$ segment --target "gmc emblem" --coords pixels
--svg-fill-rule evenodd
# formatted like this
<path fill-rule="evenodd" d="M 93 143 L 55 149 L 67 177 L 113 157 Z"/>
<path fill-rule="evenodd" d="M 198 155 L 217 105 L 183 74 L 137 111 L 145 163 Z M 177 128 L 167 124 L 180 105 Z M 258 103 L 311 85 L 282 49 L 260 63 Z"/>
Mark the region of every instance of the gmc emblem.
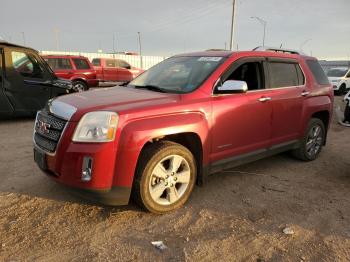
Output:
<path fill-rule="evenodd" d="M 47 134 L 51 131 L 49 131 L 50 125 L 40 120 L 37 121 L 37 126 L 39 130 L 43 133 Z"/>

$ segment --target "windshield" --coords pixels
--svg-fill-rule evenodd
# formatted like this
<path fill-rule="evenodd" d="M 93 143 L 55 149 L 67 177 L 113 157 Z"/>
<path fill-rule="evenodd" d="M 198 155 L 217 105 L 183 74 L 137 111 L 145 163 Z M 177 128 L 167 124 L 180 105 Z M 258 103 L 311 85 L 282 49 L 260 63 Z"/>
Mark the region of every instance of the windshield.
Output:
<path fill-rule="evenodd" d="M 327 76 L 330 77 L 341 77 L 345 76 L 346 72 L 347 74 L 348 69 L 331 69 L 327 72 Z"/>
<path fill-rule="evenodd" d="M 136 88 L 146 88 L 150 87 L 155 91 L 159 91 L 171 93 L 188 93 L 193 91 L 199 87 L 210 75 L 225 59 L 224 57 L 174 57 L 167 59 L 151 68 L 129 83 L 129 86 L 132 86 Z"/>

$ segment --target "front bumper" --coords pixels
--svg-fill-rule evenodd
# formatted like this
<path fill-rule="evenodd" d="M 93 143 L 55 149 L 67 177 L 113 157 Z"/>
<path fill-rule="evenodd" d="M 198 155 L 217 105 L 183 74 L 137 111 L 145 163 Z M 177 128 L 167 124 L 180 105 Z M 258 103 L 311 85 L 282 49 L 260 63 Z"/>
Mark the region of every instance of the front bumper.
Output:
<path fill-rule="evenodd" d="M 69 192 L 82 198 L 97 203 L 114 206 L 121 205 L 128 205 L 131 192 L 131 187 L 121 186 L 112 186 L 104 188 L 95 188 L 93 181 L 85 182 L 81 181 L 81 174 L 72 172 L 64 172 L 60 174 L 53 168 L 50 162 L 54 156 L 48 155 L 39 148 L 35 147 L 34 150 L 34 157 L 38 151 L 45 155 L 45 162 L 39 164 L 37 158 L 35 161 L 42 172 L 57 182 L 66 186 Z M 93 179 L 98 179 L 97 174 L 94 173 Z"/>

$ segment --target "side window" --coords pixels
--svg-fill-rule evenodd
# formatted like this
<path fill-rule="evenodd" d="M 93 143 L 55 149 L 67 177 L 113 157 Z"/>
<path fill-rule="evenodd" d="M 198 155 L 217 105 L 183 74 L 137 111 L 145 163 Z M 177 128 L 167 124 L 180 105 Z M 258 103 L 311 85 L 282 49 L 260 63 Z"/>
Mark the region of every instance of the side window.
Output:
<path fill-rule="evenodd" d="M 292 63 L 274 62 L 269 62 L 270 76 L 270 88 L 277 88 L 294 86 L 298 86 L 299 84 L 299 76 L 298 76 L 296 64 Z"/>
<path fill-rule="evenodd" d="M 254 90 L 265 89 L 264 85 L 263 70 L 262 63 L 258 62 L 248 62 L 241 65 L 230 74 L 224 81 L 231 80 L 235 80 L 244 81 L 246 82 L 248 87 L 248 91 Z"/>
<path fill-rule="evenodd" d="M 33 78 L 42 78 L 44 70 L 43 69 L 38 61 L 33 55 L 22 52 L 14 51 L 12 51 L 11 54 L 13 66 L 16 71 L 21 75 L 24 77 Z"/>
<path fill-rule="evenodd" d="M 49 65 L 53 70 L 68 70 L 72 69 L 72 65 L 71 64 L 70 59 L 64 58 L 45 58 L 45 59 Z"/>
<path fill-rule="evenodd" d="M 77 58 L 73 58 L 73 61 L 76 67 L 76 69 L 80 70 L 89 69 L 90 69 L 90 65 L 89 64 L 85 59 Z"/>
<path fill-rule="evenodd" d="M 320 65 L 317 60 L 307 60 L 306 62 L 314 77 L 318 84 L 322 85 L 326 85 L 330 84 L 328 79 L 325 74 L 321 66 Z"/>
<path fill-rule="evenodd" d="M 106 67 L 116 67 L 116 62 L 115 64 L 116 61 L 112 59 L 107 59 L 106 62 Z"/>
<path fill-rule="evenodd" d="M 93 65 L 96 66 L 101 66 L 101 60 L 99 59 L 93 59 L 92 62 Z"/>
<path fill-rule="evenodd" d="M 118 67 L 125 68 L 126 69 L 130 69 L 131 67 L 128 63 L 122 60 L 118 60 Z"/>

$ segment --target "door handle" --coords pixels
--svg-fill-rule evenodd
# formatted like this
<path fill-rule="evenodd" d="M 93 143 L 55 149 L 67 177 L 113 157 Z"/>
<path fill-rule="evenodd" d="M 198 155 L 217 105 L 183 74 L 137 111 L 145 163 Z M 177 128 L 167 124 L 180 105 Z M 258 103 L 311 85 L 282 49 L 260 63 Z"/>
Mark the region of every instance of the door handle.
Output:
<path fill-rule="evenodd" d="M 303 91 L 301 94 L 301 96 L 305 96 L 304 97 L 310 94 L 311 93 L 307 91 Z"/>
<path fill-rule="evenodd" d="M 260 102 L 266 102 L 271 100 L 271 97 L 262 97 L 257 100 Z"/>

